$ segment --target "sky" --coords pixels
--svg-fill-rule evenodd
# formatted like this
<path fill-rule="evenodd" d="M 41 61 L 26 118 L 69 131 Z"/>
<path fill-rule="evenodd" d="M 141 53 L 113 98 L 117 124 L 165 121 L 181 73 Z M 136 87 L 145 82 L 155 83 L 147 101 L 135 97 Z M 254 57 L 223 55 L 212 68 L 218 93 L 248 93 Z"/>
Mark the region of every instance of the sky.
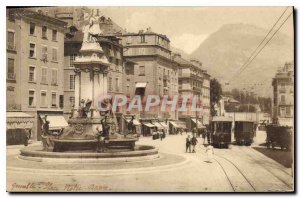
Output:
<path fill-rule="evenodd" d="M 210 34 L 218 30 L 223 24 L 242 23 L 252 24 L 269 30 L 287 7 L 89 7 L 92 8 L 99 8 L 104 15 L 111 18 L 116 23 L 127 30 L 129 32 L 133 32 L 150 27 L 154 32 L 167 35 L 171 41 L 171 45 L 182 50 L 188 54 L 192 53 Z M 279 31 L 292 37 L 293 37 L 293 21 L 291 16 L 286 24 Z M 293 9 L 289 8 L 286 13 L 288 15 Z"/>

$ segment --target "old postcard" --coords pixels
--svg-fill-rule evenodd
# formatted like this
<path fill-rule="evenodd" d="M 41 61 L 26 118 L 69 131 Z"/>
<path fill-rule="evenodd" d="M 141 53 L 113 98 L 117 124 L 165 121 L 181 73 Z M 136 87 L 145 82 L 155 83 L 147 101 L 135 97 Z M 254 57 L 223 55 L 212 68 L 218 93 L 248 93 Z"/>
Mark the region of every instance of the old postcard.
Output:
<path fill-rule="evenodd" d="M 294 7 L 271 7 L 71 7 L 6 7 L 6 191 L 11 192 L 294 192 L 294 91 Z"/>

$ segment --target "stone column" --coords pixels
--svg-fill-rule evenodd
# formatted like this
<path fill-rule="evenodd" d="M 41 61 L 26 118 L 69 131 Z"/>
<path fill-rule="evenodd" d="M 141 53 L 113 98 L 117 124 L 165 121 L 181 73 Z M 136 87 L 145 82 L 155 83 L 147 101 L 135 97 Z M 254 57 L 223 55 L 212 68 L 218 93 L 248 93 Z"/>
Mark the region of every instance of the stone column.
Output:
<path fill-rule="evenodd" d="M 94 69 L 93 67 L 94 75 L 94 92 L 93 103 L 93 107 L 97 108 L 99 98 L 101 95 L 101 91 L 102 87 L 101 89 L 102 84 L 101 81 L 102 79 L 100 78 L 101 74 L 100 73 L 100 69 L 95 67 Z"/>
<path fill-rule="evenodd" d="M 103 94 L 106 95 L 107 95 L 108 91 L 107 84 L 108 84 L 107 80 L 108 82 L 107 75 L 108 71 L 106 69 L 103 74 Z"/>
<path fill-rule="evenodd" d="M 80 80 L 81 74 L 80 76 L 81 72 L 79 68 L 78 70 L 77 68 L 73 71 L 75 71 L 75 104 L 74 108 L 77 109 L 78 109 L 80 101 Z"/>
<path fill-rule="evenodd" d="M 81 88 L 81 92 L 80 94 L 82 100 L 83 98 L 86 102 L 88 100 L 86 99 L 93 100 L 93 79 L 91 79 L 91 73 L 92 71 L 88 68 L 85 69 L 85 70 L 81 72 L 81 80 L 80 84 Z"/>

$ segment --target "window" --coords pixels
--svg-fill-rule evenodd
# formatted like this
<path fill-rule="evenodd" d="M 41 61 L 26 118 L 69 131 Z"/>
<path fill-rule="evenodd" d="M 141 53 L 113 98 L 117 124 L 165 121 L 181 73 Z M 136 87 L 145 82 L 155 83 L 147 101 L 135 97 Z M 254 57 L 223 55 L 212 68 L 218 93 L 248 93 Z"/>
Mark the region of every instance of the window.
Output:
<path fill-rule="evenodd" d="M 61 95 L 59 97 L 59 107 L 62 109 L 64 106 L 64 97 L 65 96 Z"/>
<path fill-rule="evenodd" d="M 108 79 L 108 90 L 111 91 L 112 91 L 112 78 L 110 76 Z"/>
<path fill-rule="evenodd" d="M 35 82 L 35 66 L 29 66 L 29 81 L 31 82 Z"/>
<path fill-rule="evenodd" d="M 57 49 L 56 48 L 52 48 L 52 61 L 57 61 Z"/>
<path fill-rule="evenodd" d="M 286 107 L 286 116 L 291 116 L 291 107 Z"/>
<path fill-rule="evenodd" d="M 42 28 L 42 37 L 43 39 L 47 39 L 47 28 L 48 27 L 44 26 Z"/>
<path fill-rule="evenodd" d="M 128 36 L 126 40 L 126 43 L 129 44 L 132 42 L 132 37 L 130 36 Z"/>
<path fill-rule="evenodd" d="M 15 80 L 14 67 L 14 59 L 10 59 L 9 57 L 8 61 L 7 74 L 7 79 L 11 79 Z"/>
<path fill-rule="evenodd" d="M 35 24 L 34 23 L 30 23 L 30 35 L 34 35 L 35 33 Z"/>
<path fill-rule="evenodd" d="M 58 74 L 56 69 L 53 69 L 52 72 L 52 76 L 51 85 L 57 85 Z"/>
<path fill-rule="evenodd" d="M 281 101 L 279 102 L 284 103 L 285 103 L 285 95 L 281 95 Z"/>
<path fill-rule="evenodd" d="M 145 43 L 145 35 L 141 35 L 140 37 L 141 39 L 141 43 Z"/>
<path fill-rule="evenodd" d="M 57 30 L 52 30 L 52 41 L 57 41 Z"/>
<path fill-rule="evenodd" d="M 71 108 L 73 105 L 75 105 L 75 97 L 74 96 L 70 96 L 69 100 Z"/>
<path fill-rule="evenodd" d="M 11 31 L 8 31 L 7 40 L 7 45 L 8 49 L 15 49 L 15 32 Z"/>
<path fill-rule="evenodd" d="M 74 67 L 74 61 L 77 55 L 78 54 L 72 54 L 70 57 L 70 67 Z"/>
<path fill-rule="evenodd" d="M 139 66 L 139 75 L 141 76 L 145 76 L 145 66 Z"/>
<path fill-rule="evenodd" d="M 47 92 L 45 91 L 41 91 L 41 95 L 40 106 L 42 107 L 46 107 L 46 105 L 47 101 L 46 103 L 47 97 Z"/>
<path fill-rule="evenodd" d="M 70 88 L 71 90 L 75 89 L 75 75 L 70 75 Z"/>
<path fill-rule="evenodd" d="M 29 90 L 29 107 L 34 107 L 35 105 L 35 91 L 33 90 Z"/>
<path fill-rule="evenodd" d="M 42 68 L 42 78 L 41 82 L 43 83 L 47 83 L 47 68 L 43 67 Z"/>
<path fill-rule="evenodd" d="M 56 96 L 57 96 L 56 92 L 52 92 L 51 103 L 52 108 L 53 107 L 57 107 L 57 101 Z"/>
<path fill-rule="evenodd" d="M 130 94 L 129 85 L 127 85 L 126 90 L 126 94 L 129 95 Z"/>
<path fill-rule="evenodd" d="M 8 10 L 9 14 L 8 12 L 8 20 L 11 22 L 15 22 L 15 18 L 16 18 L 15 14 L 13 10 Z"/>
<path fill-rule="evenodd" d="M 48 49 L 47 51 L 47 46 L 42 46 L 42 58 L 40 58 L 44 61 L 47 61 L 47 53 Z"/>
<path fill-rule="evenodd" d="M 30 47 L 29 56 L 30 58 L 34 58 L 36 56 L 35 51 L 35 44 L 34 43 L 30 43 Z"/>
<path fill-rule="evenodd" d="M 119 78 L 116 78 L 116 90 L 118 93 L 119 89 Z"/>

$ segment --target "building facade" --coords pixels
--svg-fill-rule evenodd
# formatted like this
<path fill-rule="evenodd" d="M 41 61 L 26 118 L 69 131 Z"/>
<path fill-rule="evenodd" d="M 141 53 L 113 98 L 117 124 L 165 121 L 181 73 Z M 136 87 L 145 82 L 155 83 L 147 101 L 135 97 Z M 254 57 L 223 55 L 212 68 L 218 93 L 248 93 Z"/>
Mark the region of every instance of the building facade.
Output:
<path fill-rule="evenodd" d="M 170 41 L 166 36 L 152 32 L 149 27 L 145 32 L 141 30 L 139 33 L 126 33 L 122 35 L 122 44 L 124 48 L 124 54 L 125 59 L 134 62 L 134 66 L 130 66 L 133 71 L 131 71 L 131 76 L 126 77 L 126 86 L 129 81 L 131 85 L 135 85 L 129 91 L 131 95 L 139 95 L 143 97 L 150 95 L 158 95 L 162 97 L 164 95 L 173 96 L 178 94 L 178 64 L 171 58 Z M 138 115 L 143 118 L 160 118 L 162 117 L 174 119 L 178 119 L 178 111 L 161 112 L 159 107 L 148 112 L 142 112 Z"/>
<path fill-rule="evenodd" d="M 292 63 L 284 63 L 286 64 L 282 68 L 278 70 L 274 77 L 272 82 L 273 90 L 273 122 L 280 124 L 278 125 L 283 125 L 294 126 L 294 71 L 294 64 Z"/>
<path fill-rule="evenodd" d="M 210 76 L 205 69 L 203 72 L 203 77 L 202 94 L 202 98 L 201 98 L 203 110 L 202 117 L 203 123 L 204 125 L 208 125 L 210 121 L 211 117 L 210 112 Z"/>
<path fill-rule="evenodd" d="M 63 109 L 63 74 L 64 32 L 65 22 L 59 20 L 28 9 L 7 9 L 7 111 L 21 111 L 34 117 L 34 125 L 31 133 L 33 139 L 40 140 L 41 128 L 42 123 L 41 116 L 48 115 L 62 115 Z"/>
<path fill-rule="evenodd" d="M 188 61 L 182 58 L 179 53 L 174 53 L 173 56 L 174 60 L 179 64 L 179 79 L 178 84 L 179 86 L 178 91 L 181 96 L 188 95 L 192 98 L 196 96 L 199 100 L 197 103 L 197 108 L 201 108 L 202 112 L 192 111 L 192 100 L 187 101 L 187 111 L 179 113 L 179 119 L 186 122 L 188 130 L 192 130 L 195 127 L 203 127 L 203 125 L 209 124 L 210 106 L 210 101 L 209 97 L 210 91 L 209 85 L 210 81 L 210 78 L 206 71 L 202 67 L 202 63 L 195 59 Z"/>

